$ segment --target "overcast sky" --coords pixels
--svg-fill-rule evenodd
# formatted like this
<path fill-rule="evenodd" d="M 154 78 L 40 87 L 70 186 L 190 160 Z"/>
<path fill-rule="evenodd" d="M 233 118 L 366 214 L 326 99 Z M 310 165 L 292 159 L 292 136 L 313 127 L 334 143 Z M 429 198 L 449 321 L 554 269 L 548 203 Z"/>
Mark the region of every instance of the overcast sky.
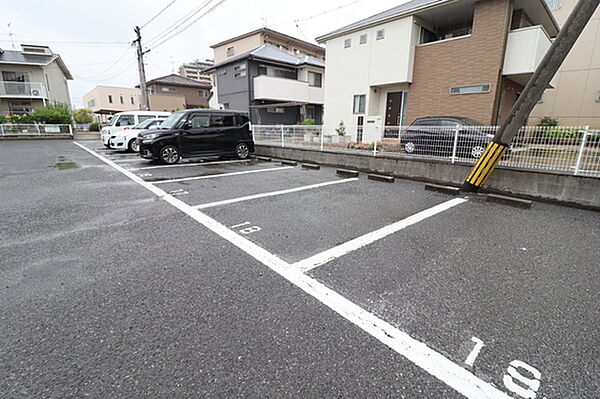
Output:
<path fill-rule="evenodd" d="M 8 22 L 17 48 L 20 43 L 47 44 L 55 52 L 60 54 L 76 79 L 70 82 L 72 102 L 75 107 L 82 107 L 82 95 L 98 85 L 108 85 L 132 87 L 138 83 L 137 67 L 135 61 L 135 51 L 127 44 L 134 39 L 133 26 L 144 24 L 173 0 L 54 0 L 50 1 L 30 0 L 18 0 L 3 5 L 0 29 L 0 48 L 11 49 Z M 171 73 L 183 62 L 213 58 L 211 45 L 221 41 L 266 25 L 270 28 L 312 42 L 318 36 L 357 20 L 406 2 L 408 0 L 309 0 L 295 1 L 273 0 L 225 0 L 220 6 L 194 24 L 189 29 L 154 49 L 147 55 L 146 70 L 148 80 Z M 142 29 L 143 42 L 153 47 L 152 39 L 205 3 L 206 0 L 176 0 L 171 7 Z M 72 42 L 99 42 L 114 42 L 107 44 L 78 44 Z M 184 23 L 182 27 L 193 21 L 195 17 Z M 294 20 L 300 20 L 298 29 Z M 211 4 L 216 4 L 220 0 L 213 0 Z"/>

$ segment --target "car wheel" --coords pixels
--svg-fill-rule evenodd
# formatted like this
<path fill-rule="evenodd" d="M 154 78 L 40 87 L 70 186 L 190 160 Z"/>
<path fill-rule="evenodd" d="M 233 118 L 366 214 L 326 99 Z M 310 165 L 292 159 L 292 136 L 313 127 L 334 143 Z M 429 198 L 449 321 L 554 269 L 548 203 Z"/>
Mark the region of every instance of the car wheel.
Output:
<path fill-rule="evenodd" d="M 139 145 L 136 138 L 133 139 L 128 142 L 128 151 L 131 152 L 135 152 L 135 153 L 139 152 Z"/>
<path fill-rule="evenodd" d="M 174 146 L 170 145 L 167 145 L 160 150 L 159 157 L 160 162 L 164 164 L 174 164 L 178 162 L 180 158 L 180 154 L 178 149 Z"/>
<path fill-rule="evenodd" d="M 485 148 L 482 146 L 478 145 L 471 148 L 471 156 L 474 158 L 478 159 L 482 156 L 485 151 Z"/>
<path fill-rule="evenodd" d="M 405 152 L 409 154 L 414 154 L 416 151 L 416 145 L 412 142 L 406 142 L 404 146 Z"/>
<path fill-rule="evenodd" d="M 244 143 L 241 143 L 236 146 L 235 150 L 235 154 L 238 159 L 246 159 L 249 157 L 250 153 L 250 149 L 248 145 Z"/>

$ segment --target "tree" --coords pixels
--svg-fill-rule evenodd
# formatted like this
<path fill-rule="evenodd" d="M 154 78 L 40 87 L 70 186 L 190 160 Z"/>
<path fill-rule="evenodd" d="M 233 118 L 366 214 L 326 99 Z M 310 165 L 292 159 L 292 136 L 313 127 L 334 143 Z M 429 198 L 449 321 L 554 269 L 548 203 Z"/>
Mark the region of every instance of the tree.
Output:
<path fill-rule="evenodd" d="M 74 111 L 73 116 L 76 122 L 79 123 L 84 124 L 92 122 L 94 118 L 93 117 L 91 109 L 86 108 L 82 108 Z"/>
<path fill-rule="evenodd" d="M 50 124 L 71 124 L 72 122 L 70 109 L 64 105 L 58 104 L 56 105 L 50 105 L 36 109 L 32 116 L 35 121 L 39 123 Z"/>

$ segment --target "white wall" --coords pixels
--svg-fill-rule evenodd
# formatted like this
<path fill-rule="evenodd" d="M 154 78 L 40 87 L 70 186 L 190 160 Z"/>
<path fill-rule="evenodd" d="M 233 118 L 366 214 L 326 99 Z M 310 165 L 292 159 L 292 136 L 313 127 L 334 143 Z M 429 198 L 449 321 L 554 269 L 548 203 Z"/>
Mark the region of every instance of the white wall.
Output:
<path fill-rule="evenodd" d="M 541 26 L 532 26 L 511 31 L 508 35 L 507 47 L 503 70 L 503 75 L 514 75 L 528 73 L 534 73 L 552 43 L 549 37 Z"/>
<path fill-rule="evenodd" d="M 363 94 L 367 96 L 366 110 L 365 117 L 369 114 L 381 109 L 381 101 L 385 101 L 382 95 L 373 96 L 373 100 L 379 103 L 374 106 L 369 105 L 373 93 L 371 86 L 388 86 L 411 82 L 413 68 L 415 35 L 418 31 L 415 27 L 414 17 L 408 17 L 399 20 L 390 22 L 361 30 L 326 41 L 327 55 L 327 61 L 324 86 L 325 90 L 325 134 L 333 134 L 340 121 L 344 121 L 350 133 L 354 130 L 358 115 L 353 114 L 353 96 Z M 376 32 L 381 29 L 385 29 L 385 38 L 381 40 L 376 40 Z M 352 46 L 344 49 L 344 43 L 347 38 L 352 38 Z M 360 45 L 360 38 L 362 34 L 367 34 L 367 43 Z"/>

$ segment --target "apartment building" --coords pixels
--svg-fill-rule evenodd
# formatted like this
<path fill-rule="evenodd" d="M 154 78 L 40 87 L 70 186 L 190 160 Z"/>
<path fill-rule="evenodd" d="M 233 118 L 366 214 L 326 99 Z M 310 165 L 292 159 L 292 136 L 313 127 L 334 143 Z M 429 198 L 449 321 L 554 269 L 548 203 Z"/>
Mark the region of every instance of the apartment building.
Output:
<path fill-rule="evenodd" d="M 208 107 L 209 100 L 211 95 L 211 86 L 210 82 L 199 81 L 181 76 L 176 74 L 172 74 L 161 77 L 148 81 L 147 85 L 149 96 L 150 110 L 173 112 L 177 110 L 186 109 L 203 108 Z"/>
<path fill-rule="evenodd" d="M 37 108 L 50 104 L 64 104 L 70 107 L 71 102 L 69 92 L 68 81 L 74 79 L 59 54 L 53 53 L 49 47 L 43 46 L 21 44 L 21 51 L 0 49 L 0 114 L 30 114 Z"/>
<path fill-rule="evenodd" d="M 214 64 L 220 64 L 231 58 L 247 53 L 260 47 L 266 44 L 285 52 L 296 57 L 303 57 L 307 56 L 322 60 L 325 60 L 325 49 L 319 46 L 293 37 L 267 28 L 261 28 L 221 42 L 211 46 L 214 52 Z"/>
<path fill-rule="evenodd" d="M 322 123 L 323 105 L 324 101 L 323 78 L 325 66 L 324 60 L 308 56 L 295 56 L 286 51 L 274 47 L 269 44 L 264 44 L 256 49 L 221 62 L 209 69 L 213 74 L 219 107 L 223 109 L 232 109 L 250 112 L 251 122 L 259 124 L 293 124 L 309 119 L 315 119 L 317 124 Z"/>
<path fill-rule="evenodd" d="M 414 0 L 344 27 L 316 39 L 327 47 L 327 68 L 325 74 L 325 134 L 334 134 L 334 130 L 342 120 L 356 140 L 372 141 L 381 138 L 384 127 L 409 124 L 419 117 L 432 116 L 460 116 L 475 119 L 484 124 L 496 124 L 507 115 L 527 81 L 533 74 L 559 30 L 558 25 L 544 0 Z"/>
<path fill-rule="evenodd" d="M 137 88 L 128 88 L 109 86 L 98 86 L 83 95 L 83 101 L 84 107 L 91 109 L 96 121 L 102 123 L 108 122 L 111 116 L 119 112 L 140 110 L 140 90 Z"/>
<path fill-rule="evenodd" d="M 561 67 L 556 77 L 556 87 L 545 92 L 540 102 L 533 110 L 530 120 L 532 124 L 538 123 L 540 119 L 546 116 L 558 119 L 561 125 L 588 126 L 595 128 L 600 128 L 600 10 L 598 8 L 571 52 Z M 560 26 L 564 24 L 577 2 L 576 0 L 546 0 Z"/>
<path fill-rule="evenodd" d="M 197 60 L 190 63 L 185 63 L 180 66 L 178 72 L 182 76 L 191 79 L 208 83 L 211 84 L 211 78 L 210 74 L 206 73 L 205 70 L 213 66 L 215 63 L 207 61 L 203 62 Z"/>

